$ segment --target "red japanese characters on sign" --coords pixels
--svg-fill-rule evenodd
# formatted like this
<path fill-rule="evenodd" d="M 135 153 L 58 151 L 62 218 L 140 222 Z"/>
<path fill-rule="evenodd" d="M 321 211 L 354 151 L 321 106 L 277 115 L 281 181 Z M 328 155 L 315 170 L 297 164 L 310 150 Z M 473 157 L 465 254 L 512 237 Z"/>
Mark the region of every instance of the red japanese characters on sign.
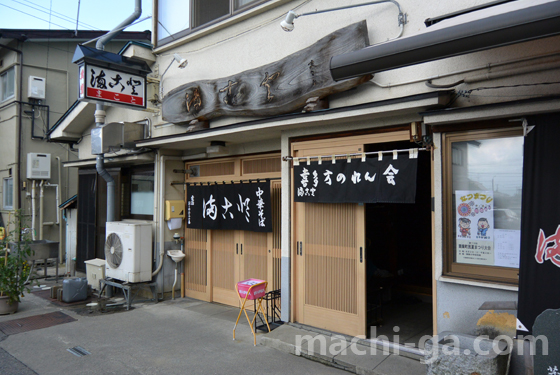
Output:
<path fill-rule="evenodd" d="M 96 66 L 89 64 L 80 66 L 80 75 L 79 98 L 91 101 L 102 101 L 144 108 L 146 107 L 146 83 L 144 77 L 110 69 Z"/>
<path fill-rule="evenodd" d="M 560 224 L 557 228 L 555 233 L 548 237 L 546 237 L 544 231 L 540 228 L 537 247 L 535 257 L 538 263 L 542 264 L 544 261 L 549 260 L 558 267 L 560 267 Z"/>

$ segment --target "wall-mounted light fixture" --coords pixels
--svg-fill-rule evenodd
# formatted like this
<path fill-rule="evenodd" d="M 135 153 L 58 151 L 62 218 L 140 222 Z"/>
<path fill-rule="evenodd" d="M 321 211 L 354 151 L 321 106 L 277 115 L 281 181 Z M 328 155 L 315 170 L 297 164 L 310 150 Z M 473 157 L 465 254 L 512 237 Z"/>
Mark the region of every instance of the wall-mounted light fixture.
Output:
<path fill-rule="evenodd" d="M 289 32 L 294 29 L 294 24 L 293 22 L 296 18 L 323 13 L 347 9 L 364 6 L 385 3 L 392 3 L 397 6 L 399 12 L 398 17 L 398 24 L 400 28 L 400 33 L 395 39 L 400 37 L 403 31 L 404 25 L 406 22 L 406 15 L 402 11 L 397 1 L 393 0 L 379 0 L 377 1 L 373 1 L 360 4 L 351 5 L 340 7 L 321 10 L 299 14 L 297 14 L 293 11 L 289 11 L 285 19 L 281 22 L 281 26 L 283 30 Z"/>
<path fill-rule="evenodd" d="M 174 55 L 173 53 L 173 58 L 163 73 L 160 78 L 160 102 L 163 98 L 163 78 L 173 63 L 173 62 L 177 62 L 180 69 L 184 69 L 188 64 L 188 62 L 186 58 L 182 58 L 179 54 L 175 53 Z"/>

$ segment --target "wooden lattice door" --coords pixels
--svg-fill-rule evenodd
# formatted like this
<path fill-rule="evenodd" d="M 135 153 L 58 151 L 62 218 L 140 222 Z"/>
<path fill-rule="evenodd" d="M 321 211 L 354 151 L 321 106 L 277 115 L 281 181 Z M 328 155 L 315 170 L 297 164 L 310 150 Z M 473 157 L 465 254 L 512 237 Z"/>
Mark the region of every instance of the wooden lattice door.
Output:
<path fill-rule="evenodd" d="M 281 282 L 280 216 L 281 202 L 281 182 L 278 178 L 280 171 L 280 154 L 241 158 L 230 158 L 217 161 L 211 161 L 187 163 L 185 167 L 189 168 L 194 165 L 200 166 L 200 177 L 188 178 L 189 182 L 217 182 L 244 179 L 255 180 L 259 178 L 271 178 L 272 233 L 226 230 L 211 230 L 185 229 L 185 286 L 186 296 L 209 301 L 213 301 L 238 307 L 239 301 L 234 287 L 237 282 L 247 278 L 256 278 L 268 281 L 268 290 L 279 289 Z"/>
<path fill-rule="evenodd" d="M 296 239 L 296 270 L 297 320 L 302 323 L 351 335 L 364 335 L 366 318 L 364 239 L 364 207 L 357 204 L 326 204 L 298 203 L 296 208 L 298 212 L 298 229 Z"/>
<path fill-rule="evenodd" d="M 353 203 L 293 203 L 292 239 L 293 277 L 293 321 L 354 336 L 366 334 L 365 215 L 364 205 Z M 360 153 L 364 152 L 364 144 L 408 139 L 408 132 L 400 132 L 292 143 L 292 155 L 302 157 L 324 155 Z M 340 162 L 345 162 L 346 157 L 340 157 Z"/>

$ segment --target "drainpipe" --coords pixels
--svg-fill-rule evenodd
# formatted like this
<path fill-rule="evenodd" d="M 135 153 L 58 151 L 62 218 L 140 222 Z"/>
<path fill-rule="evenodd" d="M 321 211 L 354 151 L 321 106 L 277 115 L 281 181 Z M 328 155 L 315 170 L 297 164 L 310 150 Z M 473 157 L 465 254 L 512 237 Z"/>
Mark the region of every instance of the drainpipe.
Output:
<path fill-rule="evenodd" d="M 36 180 L 32 180 L 32 191 L 31 195 L 32 211 L 31 219 L 32 231 L 32 240 L 35 241 L 36 239 L 35 221 L 36 209 Z"/>
<path fill-rule="evenodd" d="M 115 221 L 115 182 L 113 178 L 105 168 L 104 165 L 104 155 L 97 155 L 96 160 L 96 168 L 97 172 L 107 183 L 107 215 L 106 222 L 111 222 Z M 104 105 L 100 103 L 96 103 L 96 108 L 95 115 L 96 127 L 100 127 L 104 126 L 105 122 L 105 116 Z"/>
<path fill-rule="evenodd" d="M 43 229 L 44 209 L 44 180 L 41 180 L 40 185 L 40 203 L 39 212 L 40 210 L 39 217 L 39 240 L 43 240 Z"/>
<path fill-rule="evenodd" d="M 142 12 L 141 0 L 135 0 L 135 9 L 133 13 L 126 19 L 113 29 L 99 39 L 96 43 L 96 48 L 99 50 L 104 50 L 105 44 L 109 42 L 113 38 L 121 32 L 124 28 L 132 23 L 139 18 Z"/>
<path fill-rule="evenodd" d="M 62 264 L 64 257 L 63 259 L 62 234 L 63 230 L 62 229 L 62 223 L 60 219 L 60 210 L 59 205 L 62 200 L 62 186 L 61 163 L 61 159 L 57 156 L 56 158 L 57 162 L 58 174 L 57 203 L 56 207 L 57 213 L 57 220 L 59 227 L 59 263 Z M 66 245 L 66 241 L 65 242 Z"/>
<path fill-rule="evenodd" d="M 107 222 L 115 221 L 115 182 L 112 176 L 107 171 L 104 166 L 104 155 L 97 155 L 96 162 L 96 169 L 98 174 L 106 180 L 107 184 Z M 132 15 L 131 15 L 112 30 L 99 39 L 96 44 L 96 48 L 99 50 L 104 50 L 104 46 L 127 26 L 139 18 L 142 12 L 141 0 L 135 0 L 135 9 Z M 97 103 L 95 114 L 96 127 L 104 127 L 106 114 L 102 103 Z"/>

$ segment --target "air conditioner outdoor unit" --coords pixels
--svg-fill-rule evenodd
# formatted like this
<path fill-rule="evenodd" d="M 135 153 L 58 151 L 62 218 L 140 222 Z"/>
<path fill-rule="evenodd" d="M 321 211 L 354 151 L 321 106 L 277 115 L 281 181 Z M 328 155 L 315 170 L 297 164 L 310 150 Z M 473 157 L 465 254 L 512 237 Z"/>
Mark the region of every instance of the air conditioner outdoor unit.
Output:
<path fill-rule="evenodd" d="M 132 283 L 140 282 L 151 281 L 152 277 L 152 225 L 148 222 L 106 222 L 106 240 L 104 248 L 105 249 L 106 267 L 105 277 Z"/>

